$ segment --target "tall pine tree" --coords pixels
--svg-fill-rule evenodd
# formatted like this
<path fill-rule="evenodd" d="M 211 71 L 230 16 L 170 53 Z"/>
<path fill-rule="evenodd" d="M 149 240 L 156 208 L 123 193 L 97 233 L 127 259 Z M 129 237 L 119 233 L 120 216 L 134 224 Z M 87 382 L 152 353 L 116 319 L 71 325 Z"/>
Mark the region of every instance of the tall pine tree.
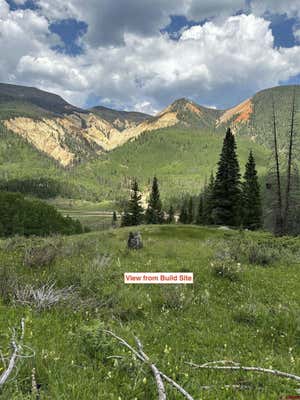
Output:
<path fill-rule="evenodd" d="M 112 227 L 116 228 L 117 226 L 117 219 L 118 221 L 116 211 L 114 211 L 112 217 Z"/>
<path fill-rule="evenodd" d="M 209 225 L 214 223 L 212 216 L 213 206 L 213 200 L 214 184 L 215 180 L 213 172 L 211 172 L 210 179 L 208 185 L 205 186 L 203 194 L 203 223 Z"/>
<path fill-rule="evenodd" d="M 238 226 L 241 222 L 241 201 L 240 178 L 239 165 L 236 153 L 236 145 L 235 138 L 230 128 L 228 128 L 225 136 L 218 166 L 218 169 L 215 181 L 213 193 L 213 209 L 212 216 L 215 224 L 221 225 Z"/>
<path fill-rule="evenodd" d="M 253 156 L 252 151 L 250 151 L 247 163 L 245 168 L 244 181 L 242 185 L 242 189 L 243 211 L 242 213 L 243 217 L 243 227 L 253 230 L 261 227 L 262 214 L 262 210 L 260 192 L 260 188 L 256 168 L 255 160 Z"/>
<path fill-rule="evenodd" d="M 187 216 L 187 222 L 188 224 L 192 224 L 194 220 L 194 208 L 193 199 L 194 198 L 190 197 L 188 205 Z"/>
<path fill-rule="evenodd" d="M 179 222 L 183 224 L 187 224 L 188 222 L 188 213 L 186 204 L 185 201 L 182 205 L 180 212 L 179 218 Z"/>
<path fill-rule="evenodd" d="M 204 223 L 204 198 L 203 194 L 201 194 L 199 200 L 198 210 L 196 220 L 196 224 L 200 225 Z"/>
<path fill-rule="evenodd" d="M 135 179 L 132 184 L 131 191 L 130 199 L 122 217 L 122 226 L 133 226 L 140 225 L 143 221 L 143 209 L 141 205 L 141 194 L 140 194 L 137 181 Z"/>
<path fill-rule="evenodd" d="M 162 209 L 162 203 L 161 203 L 159 190 L 157 178 L 155 177 L 154 176 L 152 186 L 152 190 L 150 196 L 148 207 L 146 212 L 145 219 L 147 224 L 159 224 L 163 223 L 164 219 L 164 215 Z"/>
<path fill-rule="evenodd" d="M 169 209 L 168 216 L 166 222 L 169 224 L 175 223 L 175 212 L 172 205 L 171 205 Z"/>

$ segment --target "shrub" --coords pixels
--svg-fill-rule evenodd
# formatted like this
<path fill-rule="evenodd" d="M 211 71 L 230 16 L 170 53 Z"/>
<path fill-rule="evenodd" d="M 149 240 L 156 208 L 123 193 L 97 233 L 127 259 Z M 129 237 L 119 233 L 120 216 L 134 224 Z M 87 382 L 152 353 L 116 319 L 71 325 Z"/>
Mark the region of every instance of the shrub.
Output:
<path fill-rule="evenodd" d="M 0 268 L 0 298 L 2 299 L 4 303 L 8 303 L 10 300 L 14 289 L 17 283 L 17 277 L 15 272 L 12 268 L 7 266 L 8 265 L 1 265 Z"/>
<path fill-rule="evenodd" d="M 162 310 L 181 310 L 183 309 L 189 304 L 193 301 L 193 293 L 189 290 L 185 288 L 177 286 L 173 286 L 168 287 L 163 287 L 162 290 Z"/>
<path fill-rule="evenodd" d="M 44 267 L 50 265 L 55 259 L 58 253 L 58 248 L 55 244 L 49 243 L 51 244 L 46 244 L 39 246 L 28 246 L 25 250 L 24 258 L 23 263 L 25 266 L 34 267 Z"/>
<path fill-rule="evenodd" d="M 233 282 L 240 280 L 242 271 L 241 264 L 234 259 L 227 248 L 222 251 L 220 251 L 215 254 L 214 258 L 211 263 L 212 271 L 215 276 L 225 278 Z"/>
<path fill-rule="evenodd" d="M 275 249 L 268 247 L 265 245 L 260 245 L 256 243 L 253 242 L 252 241 L 247 249 L 247 257 L 250 264 L 253 264 L 265 266 L 270 265 L 277 261 L 280 257 L 280 254 Z"/>
<path fill-rule="evenodd" d="M 44 310 L 49 309 L 58 304 L 70 299 L 74 294 L 74 288 L 72 287 L 63 288 L 61 289 L 55 288 L 55 283 L 47 283 L 42 286 L 37 288 L 36 288 L 31 285 L 19 286 L 15 288 L 14 295 L 15 302 L 24 305 L 29 305 L 35 308 L 40 311 Z"/>
<path fill-rule="evenodd" d="M 236 239 L 233 238 L 229 241 L 220 241 L 216 246 L 216 254 L 225 254 L 234 261 L 241 263 L 265 266 L 272 265 L 283 259 L 286 262 L 292 262 L 296 260 L 299 255 L 296 251 L 292 252 L 289 248 L 285 247 L 282 242 L 277 239 L 269 239 L 269 238 L 257 241 L 250 238 L 240 237 Z"/>
<path fill-rule="evenodd" d="M 82 351 L 88 356 L 92 359 L 100 360 L 101 362 L 105 362 L 109 356 L 114 355 L 114 350 L 112 342 L 112 338 L 103 332 L 104 325 L 100 324 L 92 327 L 84 327 L 80 329 L 78 334 L 79 344 Z"/>
<path fill-rule="evenodd" d="M 249 325 L 257 325 L 257 324 L 265 319 L 267 311 L 264 306 L 251 303 L 247 303 L 247 304 L 242 305 L 236 309 L 233 313 L 233 318 L 236 322 Z"/>
<path fill-rule="evenodd" d="M 103 285 L 104 281 L 106 278 L 105 272 L 107 268 L 111 265 L 111 257 L 108 255 L 99 255 L 90 262 L 88 262 L 80 272 L 80 278 L 79 276 L 80 286 L 80 291 L 83 296 L 87 296 L 91 294 L 95 295 Z"/>

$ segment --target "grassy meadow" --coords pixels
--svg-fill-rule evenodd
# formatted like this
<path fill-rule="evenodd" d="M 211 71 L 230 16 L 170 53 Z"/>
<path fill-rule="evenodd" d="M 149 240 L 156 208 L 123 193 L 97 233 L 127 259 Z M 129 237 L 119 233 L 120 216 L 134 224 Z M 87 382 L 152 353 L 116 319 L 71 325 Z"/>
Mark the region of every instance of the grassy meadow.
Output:
<path fill-rule="evenodd" d="M 22 316 L 26 321 L 24 354 L 36 353 L 33 357 L 21 359 L 15 372 L 0 394 L 2 400 L 37 400 L 36 393 L 32 393 L 32 371 L 34 367 L 40 399 L 79 400 L 105 399 L 118 400 L 152 400 L 157 398 L 156 388 L 150 368 L 136 360 L 131 353 L 116 341 L 103 333 L 101 329 L 110 329 L 134 346 L 134 335 L 138 336 L 144 346 L 144 350 L 162 371 L 178 382 L 197 400 L 253 399 L 276 400 L 285 395 L 296 395 L 296 382 L 270 375 L 235 371 L 231 372 L 194 369 L 184 363 L 190 361 L 201 364 L 218 360 L 231 360 L 247 366 L 257 366 L 300 374 L 300 325 L 299 238 L 275 238 L 264 232 L 253 233 L 182 225 L 140 226 L 145 248 L 137 251 L 126 250 L 129 228 L 114 229 L 69 237 L 27 238 L 17 237 L 0 241 L 0 324 L 1 328 L 0 348 L 5 357 L 9 354 L 10 327 L 18 327 Z M 194 285 L 124 285 L 123 272 L 194 272 Z M 72 294 L 48 309 L 26 295 L 22 289 L 28 287 L 38 288 L 54 282 L 56 290 L 72 287 Z M 166 383 L 168 398 L 174 400 L 184 398 Z M 242 390 L 225 387 L 225 385 L 243 385 Z"/>
<path fill-rule="evenodd" d="M 66 216 L 70 216 L 71 218 L 79 220 L 84 227 L 92 231 L 101 231 L 110 228 L 112 225 L 112 214 L 114 209 L 115 211 L 116 206 L 113 201 L 94 202 L 83 200 L 69 199 L 58 197 L 47 201 L 48 204 L 55 206 L 62 215 Z M 120 224 L 121 215 L 119 212 L 117 215 Z"/>

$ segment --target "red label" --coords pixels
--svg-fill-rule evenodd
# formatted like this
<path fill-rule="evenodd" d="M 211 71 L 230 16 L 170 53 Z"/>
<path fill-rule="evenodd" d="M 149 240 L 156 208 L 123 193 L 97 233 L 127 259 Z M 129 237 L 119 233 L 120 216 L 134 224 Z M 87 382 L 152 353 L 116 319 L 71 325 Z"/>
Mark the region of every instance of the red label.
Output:
<path fill-rule="evenodd" d="M 282 400 L 287 400 L 300 399 L 300 396 L 296 395 L 292 395 L 282 398 Z"/>

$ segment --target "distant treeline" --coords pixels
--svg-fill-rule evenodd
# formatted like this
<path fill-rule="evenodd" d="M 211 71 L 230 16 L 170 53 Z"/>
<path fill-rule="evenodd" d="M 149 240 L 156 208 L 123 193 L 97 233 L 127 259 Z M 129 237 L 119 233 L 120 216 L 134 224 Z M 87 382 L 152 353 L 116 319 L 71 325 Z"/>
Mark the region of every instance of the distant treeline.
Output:
<path fill-rule="evenodd" d="M 44 236 L 58 233 L 68 235 L 82 233 L 83 229 L 81 224 L 78 220 L 74 220 L 69 217 L 64 217 L 52 206 L 38 200 L 26 200 L 22 194 L 6 192 L 0 192 L 0 237 L 7 237 L 19 234 L 27 236 L 32 235 Z"/>
<path fill-rule="evenodd" d="M 59 182 L 53 179 L 41 177 L 41 178 L 14 179 L 10 180 L 0 180 L 0 191 L 17 192 L 27 195 L 31 195 L 43 199 L 47 199 L 55 197 L 59 195 L 64 195 L 68 194 L 69 189 L 67 185 Z"/>

